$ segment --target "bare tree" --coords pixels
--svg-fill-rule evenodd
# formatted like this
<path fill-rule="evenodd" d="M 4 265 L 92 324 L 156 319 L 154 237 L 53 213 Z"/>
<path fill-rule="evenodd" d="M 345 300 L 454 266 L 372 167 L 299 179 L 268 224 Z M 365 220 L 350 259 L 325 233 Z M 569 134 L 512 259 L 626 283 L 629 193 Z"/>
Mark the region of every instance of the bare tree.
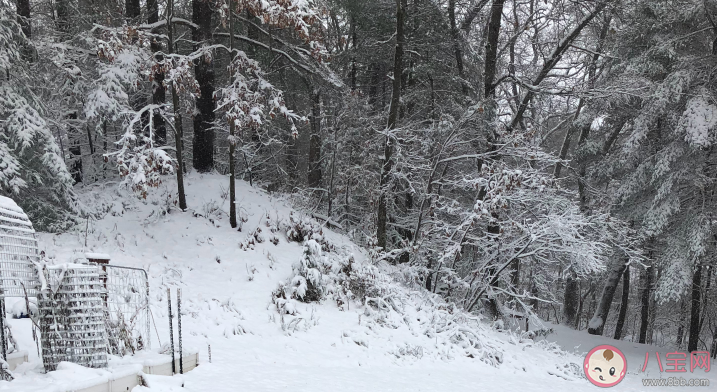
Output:
<path fill-rule="evenodd" d="M 197 112 L 194 117 L 193 156 L 193 167 L 200 172 L 208 172 L 214 168 L 214 142 L 215 138 L 214 131 L 215 110 L 214 89 L 215 75 L 213 59 L 210 55 L 195 60 L 194 65 L 195 77 L 200 87 L 200 94 L 196 101 Z M 198 27 L 192 30 L 192 40 L 197 43 L 194 50 L 198 49 L 212 38 L 212 18 L 213 12 L 210 0 L 192 0 L 192 22 Z"/>
<path fill-rule="evenodd" d="M 376 234 L 378 247 L 387 250 L 387 188 L 391 179 L 391 172 L 393 167 L 392 150 L 392 143 L 396 142 L 392 140 L 390 131 L 396 128 L 401 96 L 401 77 L 403 69 L 404 21 L 404 12 L 403 5 L 401 0 L 396 0 L 396 40 L 394 56 L 392 92 L 388 120 L 383 150 L 384 155 L 380 179 L 380 191 L 377 214 L 377 225 Z"/>

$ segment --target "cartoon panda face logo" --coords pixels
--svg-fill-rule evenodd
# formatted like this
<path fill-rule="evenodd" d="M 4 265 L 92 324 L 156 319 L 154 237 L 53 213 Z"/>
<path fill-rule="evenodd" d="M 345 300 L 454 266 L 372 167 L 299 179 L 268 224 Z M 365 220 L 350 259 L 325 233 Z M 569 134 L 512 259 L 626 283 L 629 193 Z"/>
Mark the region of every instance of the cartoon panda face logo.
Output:
<path fill-rule="evenodd" d="M 584 371 L 587 378 L 595 385 L 601 387 L 611 387 L 620 383 L 626 374 L 627 364 L 626 359 L 622 352 L 613 346 L 606 345 L 602 345 L 592 349 L 585 358 L 584 363 Z"/>

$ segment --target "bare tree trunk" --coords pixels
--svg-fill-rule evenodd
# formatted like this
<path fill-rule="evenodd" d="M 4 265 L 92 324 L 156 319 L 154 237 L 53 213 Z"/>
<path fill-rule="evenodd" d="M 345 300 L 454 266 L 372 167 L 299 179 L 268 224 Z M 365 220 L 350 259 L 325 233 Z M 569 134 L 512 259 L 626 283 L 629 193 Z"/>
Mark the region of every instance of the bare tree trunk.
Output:
<path fill-rule="evenodd" d="M 479 14 L 482 9 L 490 0 L 476 0 L 473 6 L 469 10 L 464 19 L 461 23 L 460 28 L 467 34 L 469 33 L 472 26 L 472 24 L 475 19 Z"/>
<path fill-rule="evenodd" d="M 627 313 L 627 309 L 629 304 L 630 280 L 630 271 L 629 266 L 626 266 L 623 275 L 623 280 L 621 304 L 614 336 L 614 339 L 621 340 L 623 336 L 624 325 Z"/>
<path fill-rule="evenodd" d="M 641 322 L 639 336 L 639 343 L 646 343 L 649 319 L 650 307 L 650 301 L 653 270 L 653 266 L 648 266 L 643 273 L 642 282 L 641 305 Z"/>
<path fill-rule="evenodd" d="M 56 26 L 58 30 L 62 33 L 63 39 L 68 35 L 70 28 L 69 14 L 70 16 L 70 0 L 56 0 L 55 4 L 55 8 L 57 16 L 56 21 Z"/>
<path fill-rule="evenodd" d="M 184 169 L 183 156 L 183 133 L 180 114 L 180 108 L 179 97 L 175 87 L 173 85 L 171 89 L 173 107 L 175 139 L 176 157 L 178 165 L 177 172 L 177 185 L 179 202 L 179 206 L 182 211 L 186 211 L 187 207 L 183 178 Z M 173 17 L 174 0 L 169 0 L 167 6 L 167 19 L 168 41 L 168 53 L 172 55 L 174 47 L 174 27 L 171 21 Z"/>
<path fill-rule="evenodd" d="M 320 188 L 322 179 L 321 160 L 321 94 L 320 89 L 316 88 L 311 92 L 312 104 L 310 120 L 311 128 L 311 133 L 309 142 L 308 163 L 308 185 L 312 188 Z"/>
<path fill-rule="evenodd" d="M 238 226 L 236 212 L 236 189 L 235 180 L 236 176 L 235 167 L 235 154 L 236 144 L 235 129 L 236 125 L 234 120 L 230 118 L 229 125 L 229 173 L 230 171 L 229 180 L 230 226 L 235 229 Z M 233 65 L 236 56 L 234 46 L 234 26 L 233 18 L 234 4 L 233 0 L 229 0 L 229 12 L 228 14 L 229 24 L 230 61 Z M 236 70 L 230 65 L 230 83 L 232 86 L 235 80 L 234 73 Z"/>
<path fill-rule="evenodd" d="M 587 314 L 593 314 L 596 307 L 597 300 L 596 299 L 596 290 L 592 290 L 590 297 L 590 300 L 588 306 Z M 585 329 L 589 328 L 590 317 L 586 317 L 586 322 Z"/>
<path fill-rule="evenodd" d="M 156 105 L 163 105 L 166 101 L 166 92 L 163 84 L 165 76 L 163 71 L 159 69 L 153 74 L 152 87 L 152 103 Z M 166 145 L 167 138 L 167 134 L 165 121 L 160 110 L 155 110 L 152 114 L 152 120 L 154 129 L 155 143 L 160 146 Z M 148 17 L 147 20 L 149 24 L 155 23 L 159 21 L 159 11 L 158 0 L 147 0 Z M 151 43 L 151 50 L 154 54 L 156 62 L 160 62 L 164 59 L 162 55 L 157 53 L 163 50 L 161 42 L 154 38 Z"/>
<path fill-rule="evenodd" d="M 502 16 L 505 0 L 493 0 L 489 21 L 485 50 L 484 85 L 484 94 L 487 104 L 485 119 L 488 127 L 488 140 L 490 144 L 489 149 L 495 149 L 493 128 L 496 117 L 495 89 L 494 81 L 496 73 L 497 63 L 498 44 L 500 33 Z M 500 306 L 496 297 L 491 297 L 484 301 L 485 307 L 491 317 L 496 320 L 501 314 Z M 485 231 L 491 234 L 498 235 L 500 232 L 500 227 L 496 224 L 490 223 Z M 484 199 L 487 189 L 483 186 L 479 192 L 478 199 Z M 482 161 L 478 161 L 478 169 L 482 168 Z M 495 275 L 495 271 L 489 271 L 489 275 Z"/>
<path fill-rule="evenodd" d="M 571 141 L 574 131 L 574 127 L 570 124 L 569 124 L 558 156 L 560 160 L 564 160 L 567 156 Z M 554 175 L 556 178 L 560 178 L 561 171 L 562 167 L 562 163 L 557 161 L 554 171 Z M 575 114 L 573 121 L 574 121 L 578 113 Z"/>
<path fill-rule="evenodd" d="M 684 299 L 681 299 L 680 304 L 680 309 L 679 320 L 680 320 L 677 332 L 676 345 L 678 350 L 682 349 L 684 340 L 684 335 L 686 323 L 687 308 L 687 304 Z"/>
<path fill-rule="evenodd" d="M 70 170 L 72 176 L 75 184 L 83 182 L 84 178 L 84 174 L 82 156 L 82 146 L 77 133 L 77 129 L 74 125 L 78 117 L 77 111 L 73 109 L 67 116 L 69 126 L 67 132 L 68 135 L 72 135 L 71 145 L 67 150 L 74 156 Z"/>
<path fill-rule="evenodd" d="M 484 94 L 485 98 L 495 99 L 495 86 L 494 84 L 497 64 L 498 42 L 500 33 L 502 14 L 505 0 L 494 0 L 492 3 L 485 49 L 486 53 L 484 76 Z"/>
<path fill-rule="evenodd" d="M 510 268 L 510 278 L 511 284 L 516 292 L 520 291 L 517 289 L 520 282 L 520 260 L 516 257 L 512 262 Z"/>
<path fill-rule="evenodd" d="M 31 9 L 29 0 L 17 0 L 16 6 L 16 10 L 18 17 L 18 21 L 24 34 L 26 38 L 30 39 L 32 37 L 31 22 Z"/>
<path fill-rule="evenodd" d="M 392 94 L 387 125 L 387 129 L 391 130 L 395 128 L 397 123 L 400 103 L 401 87 L 401 76 L 403 72 L 403 63 L 402 63 L 404 39 L 404 12 L 401 0 L 396 0 L 396 40 L 393 71 L 393 81 Z M 382 169 L 380 180 L 380 193 L 378 205 L 377 222 L 377 245 L 386 251 L 387 248 L 387 232 L 386 228 L 387 224 L 387 186 L 390 181 L 391 171 L 393 166 L 392 151 L 392 142 L 388 134 L 384 143 L 384 153 Z"/>
<path fill-rule="evenodd" d="M 533 271 L 534 267 L 530 265 L 530 272 L 528 280 L 529 290 L 531 297 L 528 303 L 533 311 L 537 314 L 538 310 L 539 302 L 537 299 L 537 289 Z"/>
<path fill-rule="evenodd" d="M 716 326 L 713 333 L 711 348 L 710 350 L 712 359 L 717 358 L 717 326 Z"/>
<path fill-rule="evenodd" d="M 336 138 L 337 126 L 334 126 L 334 138 L 332 157 L 330 168 L 330 173 L 328 187 L 327 191 L 328 195 L 328 199 L 327 216 L 330 221 L 332 214 L 333 202 L 334 196 L 334 185 L 336 158 L 338 148 L 338 144 Z"/>
<path fill-rule="evenodd" d="M 356 60 L 355 56 L 351 56 L 351 72 L 350 70 L 351 89 L 352 91 L 356 90 L 357 85 L 356 81 L 357 73 Z M 350 29 L 351 35 L 351 44 L 352 50 L 356 51 L 357 45 L 356 23 L 352 15 L 351 20 L 351 25 Z"/>
<path fill-rule="evenodd" d="M 139 17 L 141 13 L 141 8 L 139 0 L 125 0 L 125 17 L 128 19 L 135 19 Z"/>
<path fill-rule="evenodd" d="M 31 19 L 31 9 L 29 0 L 17 0 L 16 7 L 17 19 L 23 33 L 28 40 L 32 38 Z M 22 50 L 22 58 L 29 62 L 33 61 L 33 49 L 28 45 L 23 45 Z"/>
<path fill-rule="evenodd" d="M 516 75 L 515 58 L 516 60 L 516 43 L 517 39 L 511 39 L 509 46 L 509 57 L 508 72 L 511 77 L 515 78 Z M 515 106 L 516 110 L 520 102 L 520 99 L 517 81 L 514 79 L 511 84 L 512 102 Z M 513 20 L 513 26 L 514 32 L 518 30 L 520 25 L 519 17 L 518 12 L 518 8 L 515 0 L 514 0 L 512 8 Z"/>
<path fill-rule="evenodd" d="M 463 65 L 463 57 L 460 45 L 459 38 L 460 38 L 459 31 L 456 24 L 455 11 L 455 0 L 449 0 L 448 7 L 448 13 L 451 30 L 451 36 L 456 64 L 456 66 L 463 90 L 464 94 L 468 93 L 467 92 L 467 87 L 462 79 L 464 70 Z"/>
<path fill-rule="evenodd" d="M 592 295 L 594 300 L 594 295 L 595 285 L 592 280 L 588 289 L 584 294 L 579 294 L 579 302 L 577 314 L 575 321 L 574 328 L 580 331 L 581 327 L 580 323 L 583 313 L 584 303 L 588 296 Z"/>
<path fill-rule="evenodd" d="M 381 94 L 379 90 L 380 85 L 383 81 L 383 75 L 385 74 L 382 70 L 382 66 L 378 63 L 372 62 L 368 67 L 370 75 L 370 79 L 368 87 L 368 102 L 371 107 L 371 113 L 374 114 L 378 110 L 381 103 L 379 99 Z"/>
<path fill-rule="evenodd" d="M 193 140 L 193 167 L 200 172 L 210 172 L 214 166 L 214 133 L 213 128 L 215 117 L 214 86 L 215 76 L 212 57 L 195 59 L 195 76 L 200 88 L 200 95 L 196 102 L 197 112 L 194 117 L 193 126 L 194 133 Z M 211 2 L 206 0 L 192 0 L 192 22 L 199 26 L 192 31 L 192 39 L 197 43 L 195 49 L 199 49 L 203 43 L 212 38 L 212 15 Z"/>
<path fill-rule="evenodd" d="M 700 315 L 699 330 L 701 332 L 703 328 L 704 322 L 708 312 L 707 313 L 708 298 L 711 286 L 713 265 L 709 265 L 705 267 L 704 278 L 707 279 L 704 289 L 702 292 L 701 296 L 704 300 L 700 301 L 702 302 Z"/>
<path fill-rule="evenodd" d="M 691 352 L 697 350 L 699 341 L 700 332 L 699 327 L 701 304 L 701 285 L 702 265 L 698 264 L 694 271 L 693 275 L 691 291 L 691 313 L 688 346 L 687 351 Z"/>
<path fill-rule="evenodd" d="M 658 312 L 657 308 L 657 304 L 654 287 L 656 283 L 660 280 L 661 273 L 661 269 L 657 268 L 653 273 L 652 282 L 652 288 L 650 298 L 650 309 L 646 344 L 654 344 L 654 340 L 655 336 L 654 331 L 656 316 Z"/>
<path fill-rule="evenodd" d="M 576 318 L 578 314 L 578 307 L 580 298 L 579 289 L 579 281 L 577 275 L 571 267 L 566 280 L 566 285 L 563 304 L 563 323 L 568 326 L 573 327 L 576 325 Z"/>
<path fill-rule="evenodd" d="M 604 327 L 608 317 L 612 301 L 620 278 L 626 268 L 626 262 L 620 262 L 613 266 L 608 273 L 599 302 L 595 310 L 594 316 L 592 318 L 589 323 L 588 329 L 588 333 L 594 335 L 602 335 L 604 331 Z"/>

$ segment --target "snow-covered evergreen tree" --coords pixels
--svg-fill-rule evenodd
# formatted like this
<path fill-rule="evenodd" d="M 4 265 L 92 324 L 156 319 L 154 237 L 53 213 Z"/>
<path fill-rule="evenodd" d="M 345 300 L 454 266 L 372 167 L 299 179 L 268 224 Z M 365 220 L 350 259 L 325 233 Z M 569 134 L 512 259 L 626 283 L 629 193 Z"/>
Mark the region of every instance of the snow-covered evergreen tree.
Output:
<path fill-rule="evenodd" d="M 5 195 L 14 198 L 29 214 L 36 227 L 47 230 L 63 228 L 70 216 L 68 215 L 75 207 L 72 187 L 73 183 L 58 143 L 42 111 L 45 105 L 33 91 L 31 66 L 21 54 L 24 48 L 31 47 L 32 43 L 25 36 L 12 9 L 3 2 L 0 6 L 0 69 L 5 75 L 0 82 L 0 165 L 0 192 Z"/>

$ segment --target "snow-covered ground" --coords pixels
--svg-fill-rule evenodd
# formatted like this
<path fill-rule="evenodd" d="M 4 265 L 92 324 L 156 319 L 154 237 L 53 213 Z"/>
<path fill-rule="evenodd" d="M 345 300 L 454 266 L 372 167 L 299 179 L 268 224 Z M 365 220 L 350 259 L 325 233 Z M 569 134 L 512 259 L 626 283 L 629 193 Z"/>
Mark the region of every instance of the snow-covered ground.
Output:
<path fill-rule="evenodd" d="M 513 333 L 498 332 L 486 325 L 481 328 L 487 352 L 502 351 L 497 367 L 472 357 L 427 330 L 425 317 L 434 314 L 428 309 L 419 309 L 395 323 L 382 324 L 367 316 L 361 304 L 353 302 L 341 309 L 333 300 L 310 304 L 298 303 L 298 315 L 281 317 L 272 301 L 272 292 L 292 275 L 292 265 L 300 259 L 303 246 L 279 234 L 278 246 L 270 242 L 265 220 L 287 220 L 293 210 L 286 203 L 242 182 L 237 182 L 238 210 L 246 220 L 241 232 L 231 229 L 226 215 L 215 210 L 228 210 L 227 202 L 220 197 L 229 182 L 222 175 L 189 175 L 186 182 L 189 211 L 160 214 L 163 204 L 137 202 L 115 186 L 96 188 L 84 196 L 108 212 L 102 220 L 88 222 L 88 233 L 41 234 L 42 248 L 57 262 L 71 262 L 89 252 L 110 254 L 113 264 L 147 269 L 151 285 L 152 343 L 154 350 L 167 343 L 169 334 L 166 289 L 182 288 L 184 347 L 200 352 L 200 366 L 182 376 L 187 391 L 354 391 L 469 391 L 483 390 L 520 391 L 586 391 L 598 388 L 581 376 L 583 354 L 599 344 L 615 345 L 627 355 L 629 374 L 616 390 L 643 391 L 642 377 L 660 378 L 653 355 L 646 375 L 640 372 L 646 351 L 675 351 L 597 337 L 548 323 L 556 332 L 534 341 Z M 28 319 L 10 321 L 21 348 L 30 351 L 31 362 L 16 371 L 18 382 L 0 382 L 0 390 L 16 390 L 20 382 L 53 382 L 50 376 L 38 376 L 40 366 Z M 365 252 L 343 236 L 326 230 L 324 234 L 335 245 L 353 252 L 358 263 L 367 263 Z M 240 246 L 257 227 L 262 228 L 264 241 L 245 251 Z M 717 369 L 707 372 L 661 374 L 665 377 L 674 376 L 709 378 L 717 385 Z M 161 189 L 153 199 L 163 199 Z M 208 360 L 208 348 L 211 344 L 211 364 Z"/>

